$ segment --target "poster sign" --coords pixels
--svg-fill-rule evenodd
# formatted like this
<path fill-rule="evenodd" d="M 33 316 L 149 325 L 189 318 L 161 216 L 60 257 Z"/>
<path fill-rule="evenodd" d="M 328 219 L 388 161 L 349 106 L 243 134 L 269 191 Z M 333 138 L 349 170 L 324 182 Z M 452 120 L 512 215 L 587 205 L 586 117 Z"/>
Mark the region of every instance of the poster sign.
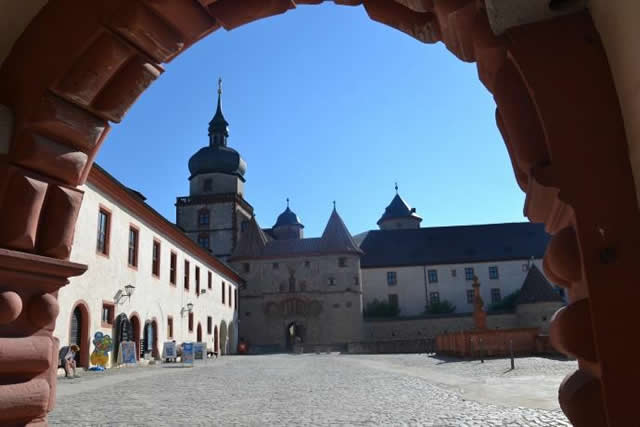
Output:
<path fill-rule="evenodd" d="M 174 359 L 174 361 L 177 357 L 176 343 L 172 341 L 168 342 L 164 342 L 163 347 L 162 355 L 162 359 Z"/>
<path fill-rule="evenodd" d="M 136 353 L 136 344 L 131 341 L 124 341 L 119 344 L 118 364 L 137 364 Z"/>
<path fill-rule="evenodd" d="M 183 343 L 182 346 L 182 363 L 185 364 L 193 364 L 194 362 L 194 343 Z"/>
<path fill-rule="evenodd" d="M 198 342 L 193 344 L 194 346 L 194 359 L 197 360 L 204 360 L 206 357 L 206 344 L 202 342 Z"/>

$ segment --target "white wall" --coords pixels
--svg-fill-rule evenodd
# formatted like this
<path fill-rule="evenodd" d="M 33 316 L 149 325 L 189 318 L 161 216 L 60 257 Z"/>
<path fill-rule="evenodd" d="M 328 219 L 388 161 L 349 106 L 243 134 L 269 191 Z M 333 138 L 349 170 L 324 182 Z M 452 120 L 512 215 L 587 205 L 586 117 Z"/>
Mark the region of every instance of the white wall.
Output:
<path fill-rule="evenodd" d="M 143 220 L 135 216 L 112 200 L 104 196 L 90 183 L 82 187 L 85 192 L 76 227 L 71 261 L 88 264 L 88 271 L 82 276 L 70 279 L 70 284 L 62 288 L 59 293 L 60 312 L 54 333 L 60 340 L 60 345 L 67 345 L 72 309 L 76 302 L 82 300 L 88 305 L 90 313 L 90 343 L 96 331 L 112 335 L 112 328 L 102 328 L 101 315 L 103 300 L 113 301 L 115 293 L 129 283 L 136 287 L 131 299 L 123 297 L 120 304 L 116 305 L 114 317 L 123 312 L 129 316 L 134 312 L 139 315 L 142 329 L 146 320 L 156 319 L 158 326 L 158 347 L 161 352 L 163 342 L 167 340 L 167 317 L 172 315 L 174 326 L 173 339 L 179 342 L 196 340 L 197 323 L 201 323 L 203 340 L 207 342 L 208 347 L 213 348 L 213 335 L 207 335 L 207 316 L 213 316 L 212 330 L 217 323 L 219 330 L 222 320 L 228 325 L 237 319 L 235 309 L 221 303 L 221 282 L 231 283 L 233 290 L 237 289 L 237 284 L 219 274 L 207 260 L 194 255 Z M 108 257 L 96 253 L 97 228 L 99 205 L 111 210 L 110 248 Z M 138 269 L 128 267 L 128 240 L 130 223 L 139 228 Z M 152 243 L 154 238 L 161 242 L 160 278 L 152 276 Z M 177 252 L 177 263 L 176 286 L 169 284 L 170 250 Z M 189 303 L 194 304 L 194 331 L 189 333 L 187 313 L 182 318 L 180 312 Z M 190 262 L 190 290 L 186 293 L 183 282 L 185 256 Z M 195 296 L 195 266 L 200 267 L 200 289 L 206 289 L 206 294 Z M 212 290 L 207 289 L 207 271 L 212 271 Z M 228 348 L 235 349 L 236 336 Z M 237 335 L 237 325 L 233 329 Z M 91 343 L 89 351 L 94 351 Z"/>
<path fill-rule="evenodd" d="M 427 303 L 426 292 L 440 292 L 440 301 L 447 300 L 456 306 L 456 313 L 473 311 L 473 306 L 467 302 L 466 291 L 472 289 L 471 281 L 465 280 L 465 267 L 472 267 L 481 285 L 480 289 L 481 295 L 485 303 L 485 310 L 491 303 L 491 288 L 499 288 L 503 298 L 521 287 L 528 272 L 522 268 L 528 262 L 527 259 L 509 261 L 423 266 L 368 268 L 362 270 L 363 280 L 363 292 L 365 305 L 375 299 L 387 302 L 389 294 L 397 294 L 400 308 L 400 316 L 411 316 L 423 314 Z M 387 284 L 387 275 L 388 271 L 396 271 L 397 284 L 392 286 Z M 429 283 L 427 271 L 432 269 L 438 271 L 438 283 Z M 498 266 L 499 279 L 489 279 L 489 266 Z M 534 264 L 542 271 L 542 259 L 535 259 Z M 452 270 L 456 270 L 456 276 L 452 277 Z"/>

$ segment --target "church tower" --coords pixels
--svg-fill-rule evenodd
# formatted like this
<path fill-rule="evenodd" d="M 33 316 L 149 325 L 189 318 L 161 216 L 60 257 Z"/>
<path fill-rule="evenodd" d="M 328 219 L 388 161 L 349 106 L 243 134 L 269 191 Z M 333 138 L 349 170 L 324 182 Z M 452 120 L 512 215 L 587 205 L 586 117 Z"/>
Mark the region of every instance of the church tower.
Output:
<path fill-rule="evenodd" d="M 188 236 L 202 247 L 208 249 L 217 257 L 226 260 L 234 250 L 240 234 L 248 225 L 254 209 L 243 197 L 245 180 L 244 175 L 248 166 L 237 151 L 227 145 L 227 140 L 229 135 L 228 124 L 222 112 L 222 80 L 219 78 L 217 109 L 208 127 L 209 145 L 202 148 L 190 158 L 188 165 L 190 173 L 190 196 L 177 198 L 176 207 L 176 223 Z"/>

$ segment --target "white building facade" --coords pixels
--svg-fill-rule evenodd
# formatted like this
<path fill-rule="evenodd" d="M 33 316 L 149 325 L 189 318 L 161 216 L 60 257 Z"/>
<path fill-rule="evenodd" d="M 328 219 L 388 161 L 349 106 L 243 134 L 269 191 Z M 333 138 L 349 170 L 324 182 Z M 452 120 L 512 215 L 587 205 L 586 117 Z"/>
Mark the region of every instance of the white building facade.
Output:
<path fill-rule="evenodd" d="M 94 333 L 99 332 L 112 337 L 115 351 L 110 355 L 110 364 L 114 363 L 119 340 L 135 341 L 139 357 L 160 358 L 164 341 L 189 342 L 205 342 L 209 350 L 224 354 L 236 352 L 237 335 L 238 285 L 242 280 L 231 268 L 200 247 L 176 227 L 146 204 L 142 195 L 124 186 L 96 165 L 91 171 L 87 184 L 82 187 L 85 194 L 77 222 L 71 260 L 88 266 L 87 272 L 82 276 L 70 279 L 70 284 L 59 291 L 60 312 L 54 334 L 60 341 L 60 346 L 76 344 L 80 347 L 79 365 L 87 367 L 93 347 Z"/>

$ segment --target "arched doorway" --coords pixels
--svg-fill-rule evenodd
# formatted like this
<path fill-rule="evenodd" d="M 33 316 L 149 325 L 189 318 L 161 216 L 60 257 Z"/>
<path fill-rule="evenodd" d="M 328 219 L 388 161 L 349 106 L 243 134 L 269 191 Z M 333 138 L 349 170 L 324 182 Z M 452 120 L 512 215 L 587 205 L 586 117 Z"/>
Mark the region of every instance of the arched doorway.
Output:
<path fill-rule="evenodd" d="M 218 353 L 219 355 L 219 344 L 218 327 L 219 326 L 215 325 L 214 330 L 214 338 L 213 336 L 214 344 L 214 352 Z"/>
<path fill-rule="evenodd" d="M 200 323 L 198 323 L 197 328 L 197 342 L 202 342 L 202 328 Z"/>
<path fill-rule="evenodd" d="M 136 357 L 138 361 L 140 359 L 141 349 L 141 338 L 140 334 L 141 328 L 141 322 L 136 312 L 130 316 L 131 327 L 132 329 L 132 340 L 134 341 L 136 348 Z"/>
<path fill-rule="evenodd" d="M 113 334 L 113 360 L 116 361 L 118 360 L 119 346 L 121 342 L 130 341 L 134 341 L 134 334 L 133 330 L 132 323 L 129 319 L 126 314 L 122 313 L 116 317 L 114 321 Z"/>
<path fill-rule="evenodd" d="M 68 345 L 77 345 L 80 349 L 79 353 L 76 356 L 76 360 L 77 366 L 88 368 L 89 366 L 90 344 L 89 317 L 89 311 L 85 301 L 78 301 L 75 305 L 71 313 L 71 316 L 69 324 L 69 340 Z"/>
<path fill-rule="evenodd" d="M 140 356 L 143 357 L 147 356 L 153 358 L 158 358 L 157 343 L 157 323 L 155 320 L 145 321 L 142 338 Z"/>
<path fill-rule="evenodd" d="M 237 352 L 237 348 L 235 336 L 235 332 L 234 323 L 230 322 L 228 329 L 229 344 L 228 348 L 229 354 L 234 354 Z"/>
<path fill-rule="evenodd" d="M 227 354 L 228 350 L 228 342 L 227 325 L 225 321 L 222 321 L 220 327 L 220 350 L 219 354 L 223 355 Z"/>
<path fill-rule="evenodd" d="M 293 352 L 295 344 L 302 344 L 304 341 L 304 326 L 294 321 L 289 323 L 285 329 L 286 351 Z"/>

